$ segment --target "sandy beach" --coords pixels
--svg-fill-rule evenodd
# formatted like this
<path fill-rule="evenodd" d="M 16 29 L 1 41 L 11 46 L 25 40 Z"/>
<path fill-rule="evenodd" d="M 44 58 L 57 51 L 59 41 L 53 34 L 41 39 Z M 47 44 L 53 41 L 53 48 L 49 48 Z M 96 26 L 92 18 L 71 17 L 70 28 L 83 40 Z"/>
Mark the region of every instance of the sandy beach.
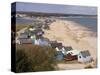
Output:
<path fill-rule="evenodd" d="M 50 30 L 45 30 L 45 35 L 43 36 L 51 40 L 57 40 L 59 42 L 63 42 L 61 43 L 65 46 L 72 46 L 74 50 L 75 49 L 80 50 L 80 51 L 85 50 L 89 50 L 89 51 L 91 54 L 92 58 L 93 56 L 94 61 L 97 57 L 96 54 L 97 56 L 97 37 L 95 35 L 97 34 L 93 32 L 88 30 L 89 29 L 81 25 L 71 21 L 57 20 L 57 21 L 52 23 L 50 26 Z M 80 64 L 77 64 L 77 66 L 71 67 L 71 66 L 75 65 L 74 63 L 73 65 L 71 64 L 59 64 L 60 67 L 63 68 L 63 66 L 70 66 L 70 68 L 67 69 L 75 69 L 74 68 L 76 69 L 77 67 L 78 69 L 83 68 L 84 65 Z M 66 69 L 68 68 L 64 67 L 66 68 Z"/>

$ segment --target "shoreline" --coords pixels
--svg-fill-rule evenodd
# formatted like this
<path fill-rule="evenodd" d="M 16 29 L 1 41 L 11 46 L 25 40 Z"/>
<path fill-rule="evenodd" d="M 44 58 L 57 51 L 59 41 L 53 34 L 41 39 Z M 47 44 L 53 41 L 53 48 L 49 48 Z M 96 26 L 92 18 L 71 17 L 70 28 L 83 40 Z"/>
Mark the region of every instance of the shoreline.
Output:
<path fill-rule="evenodd" d="M 87 65 L 91 64 L 94 65 L 94 69 L 96 65 L 97 67 L 97 63 L 95 62 L 97 58 L 97 36 L 90 35 L 95 33 L 92 32 L 87 30 L 89 29 L 85 27 L 80 25 L 80 24 L 75 23 L 72 21 L 68 21 L 58 20 L 57 18 L 56 22 L 52 23 L 50 26 L 50 30 L 46 30 L 48 31 L 45 30 L 45 35 L 44 36 L 49 39 L 53 41 L 56 40 L 59 42 L 60 42 L 65 46 L 72 46 L 72 48 L 80 51 L 85 50 L 89 50 L 90 53 L 94 60 L 95 61 L 88 64 L 84 64 L 78 63 L 68 64 L 60 63 L 57 65 L 60 70 L 65 70 L 80 69 L 84 69 Z M 93 64 L 94 62 L 95 64 L 95 65 Z"/>
<path fill-rule="evenodd" d="M 89 50 L 89 51 L 94 59 L 98 58 L 97 57 L 96 54 L 97 56 L 97 38 L 98 37 L 94 36 L 94 33 L 90 31 L 87 30 L 89 29 L 85 27 L 80 25 L 80 24 L 75 23 L 71 21 L 65 21 L 57 19 L 56 22 L 52 23 L 50 26 L 50 30 L 46 31 L 48 30 L 45 30 L 45 34 L 44 37 L 49 38 L 51 40 L 57 40 L 58 42 L 62 42 L 63 44 L 63 45 L 67 46 L 71 46 L 75 49 L 80 50 Z"/>

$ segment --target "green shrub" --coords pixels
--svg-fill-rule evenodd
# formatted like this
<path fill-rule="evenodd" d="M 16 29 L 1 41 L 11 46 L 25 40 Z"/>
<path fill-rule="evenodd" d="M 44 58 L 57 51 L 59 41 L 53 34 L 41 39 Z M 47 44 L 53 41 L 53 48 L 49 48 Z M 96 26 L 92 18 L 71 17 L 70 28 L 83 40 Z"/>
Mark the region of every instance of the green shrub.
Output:
<path fill-rule="evenodd" d="M 55 70 L 55 67 L 54 67 L 56 64 L 53 57 L 55 56 L 55 50 L 51 48 L 47 47 L 43 47 L 35 45 L 36 46 L 27 46 L 29 47 L 24 46 L 17 48 L 16 55 L 16 72 L 31 72 L 35 71 L 33 72 L 38 71 L 48 71 Z"/>

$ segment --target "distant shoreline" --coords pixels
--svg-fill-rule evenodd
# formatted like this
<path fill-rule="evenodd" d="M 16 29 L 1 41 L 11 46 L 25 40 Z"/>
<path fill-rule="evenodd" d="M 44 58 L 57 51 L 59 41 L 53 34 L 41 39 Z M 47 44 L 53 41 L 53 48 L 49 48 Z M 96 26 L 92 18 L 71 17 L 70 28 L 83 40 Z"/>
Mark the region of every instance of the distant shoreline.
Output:
<path fill-rule="evenodd" d="M 64 20 L 68 21 L 66 20 L 71 21 L 73 21 L 80 24 L 85 26 L 89 28 L 89 31 L 97 32 L 97 17 L 83 17 L 79 16 L 81 17 L 77 16 L 79 17 L 75 17 L 69 16 L 71 17 L 54 17 L 55 20 L 59 19 Z M 28 25 L 33 23 L 34 19 L 35 21 L 37 17 L 32 18 L 34 17 L 29 18 L 31 17 L 20 17 L 22 18 L 19 17 L 17 18 L 16 19 L 16 23 L 18 24 L 25 25 L 23 24 L 28 24 Z M 53 18 L 48 17 L 51 19 Z"/>

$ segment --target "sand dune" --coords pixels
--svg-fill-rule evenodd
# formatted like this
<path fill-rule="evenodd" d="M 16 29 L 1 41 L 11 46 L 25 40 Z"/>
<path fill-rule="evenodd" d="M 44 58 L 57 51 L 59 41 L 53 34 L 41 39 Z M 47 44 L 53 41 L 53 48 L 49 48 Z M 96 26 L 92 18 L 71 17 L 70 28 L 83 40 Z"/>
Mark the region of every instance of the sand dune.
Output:
<path fill-rule="evenodd" d="M 87 30 L 89 29 L 79 24 L 75 23 L 71 21 L 69 21 L 57 20 L 57 21 L 52 23 L 50 26 L 50 30 L 45 30 L 45 34 L 44 37 L 46 37 L 50 39 L 51 40 L 56 40 L 63 43 L 64 46 L 71 46 L 75 49 L 80 50 L 89 50 L 93 58 L 95 59 L 97 54 L 96 53 L 97 49 L 96 45 L 97 47 L 97 40 L 96 36 L 93 36 L 97 33 L 95 33 Z"/>

